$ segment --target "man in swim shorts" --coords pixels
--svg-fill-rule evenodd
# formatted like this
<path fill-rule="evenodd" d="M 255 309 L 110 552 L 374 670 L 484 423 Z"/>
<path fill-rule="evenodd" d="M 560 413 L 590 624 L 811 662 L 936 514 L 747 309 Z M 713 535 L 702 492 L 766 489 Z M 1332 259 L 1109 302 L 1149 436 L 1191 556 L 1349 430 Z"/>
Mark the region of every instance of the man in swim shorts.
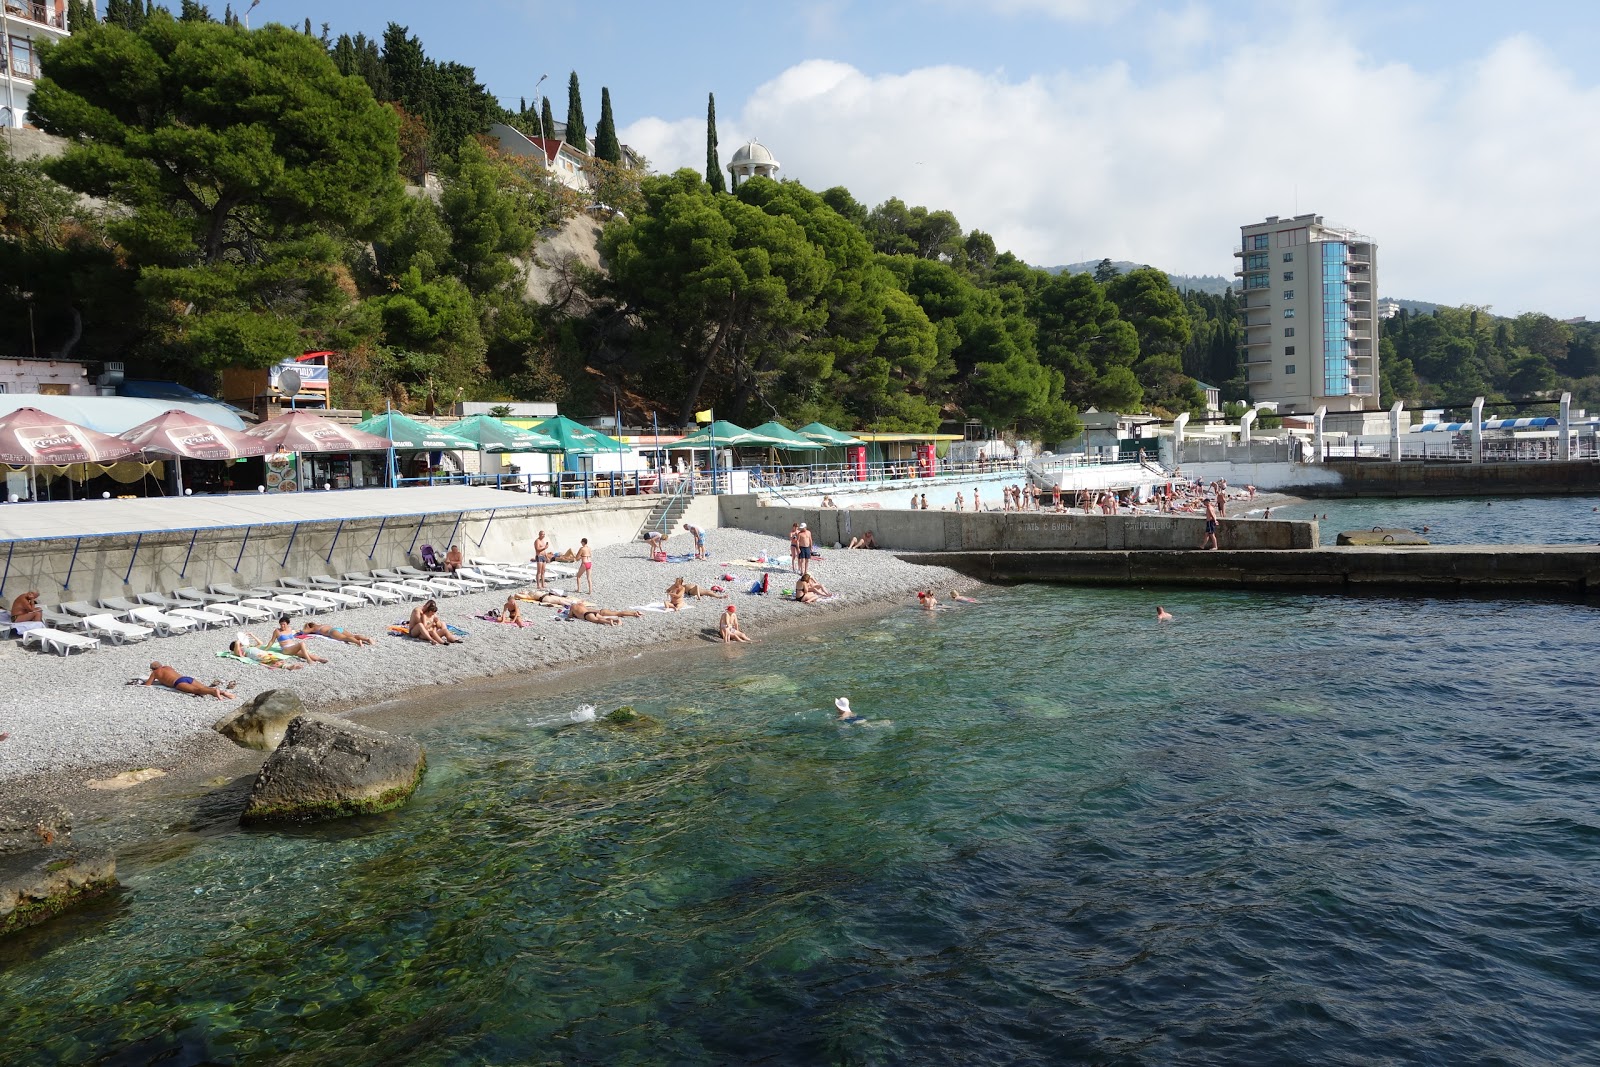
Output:
<path fill-rule="evenodd" d="M 696 559 L 707 559 L 708 555 L 705 546 L 704 534 L 702 529 L 690 523 L 684 523 L 682 527 L 691 534 L 694 542 Z"/>
<path fill-rule="evenodd" d="M 795 535 L 795 542 L 797 550 L 797 563 L 799 571 L 802 575 L 809 573 L 809 569 L 814 541 L 812 533 L 804 522 L 798 525 Z"/>
<path fill-rule="evenodd" d="M 1205 550 L 1215 550 L 1219 548 L 1217 536 L 1218 526 L 1217 512 L 1210 498 L 1203 498 L 1205 517 L 1205 534 L 1203 538 L 1201 548 Z"/>
<path fill-rule="evenodd" d="M 536 587 L 545 588 L 545 575 L 546 565 L 550 556 L 550 545 L 544 530 L 540 530 L 534 543 L 534 553 L 533 560 L 536 564 Z"/>
<path fill-rule="evenodd" d="M 235 694 L 218 686 L 205 685 L 197 682 L 192 676 L 180 675 L 175 668 L 153 661 L 150 665 L 150 673 L 143 685 L 159 684 L 190 695 L 201 696 L 212 696 L 218 699 L 233 699 Z"/>

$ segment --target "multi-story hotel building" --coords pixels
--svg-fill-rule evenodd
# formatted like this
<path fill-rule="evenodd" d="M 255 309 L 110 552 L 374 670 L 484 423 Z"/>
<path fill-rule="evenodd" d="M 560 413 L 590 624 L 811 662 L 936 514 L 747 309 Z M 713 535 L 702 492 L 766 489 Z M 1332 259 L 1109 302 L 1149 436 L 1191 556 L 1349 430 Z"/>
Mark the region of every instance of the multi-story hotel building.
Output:
<path fill-rule="evenodd" d="M 1242 346 L 1251 402 L 1276 403 L 1279 413 L 1308 413 L 1325 406 L 1330 414 L 1378 407 L 1378 342 L 1375 293 L 1376 245 L 1368 238 L 1346 229 L 1325 225 L 1322 216 L 1307 214 L 1284 220 L 1276 216 L 1241 226 L 1239 303 L 1243 335 Z"/>
<path fill-rule="evenodd" d="M 69 34 L 66 0 L 0 0 L 0 126 L 20 127 L 26 124 L 29 102 L 35 81 L 40 75 L 38 45 L 40 41 L 61 39 Z"/>

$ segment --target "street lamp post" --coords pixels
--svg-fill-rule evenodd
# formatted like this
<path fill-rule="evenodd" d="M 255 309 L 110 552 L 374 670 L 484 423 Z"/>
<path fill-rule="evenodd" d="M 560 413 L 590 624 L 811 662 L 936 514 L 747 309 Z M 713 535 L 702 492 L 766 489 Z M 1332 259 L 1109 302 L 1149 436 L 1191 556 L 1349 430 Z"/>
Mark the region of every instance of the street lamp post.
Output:
<path fill-rule="evenodd" d="M 250 28 L 249 21 L 250 12 L 254 10 L 262 0 L 253 0 L 245 11 L 243 17 L 244 26 L 247 31 Z"/>
<path fill-rule="evenodd" d="M 541 75 L 537 82 L 535 87 L 536 107 L 539 111 L 539 124 L 541 140 L 548 140 L 548 133 L 545 129 L 543 119 L 542 97 L 540 93 L 540 88 L 543 82 L 548 79 L 548 73 Z"/>

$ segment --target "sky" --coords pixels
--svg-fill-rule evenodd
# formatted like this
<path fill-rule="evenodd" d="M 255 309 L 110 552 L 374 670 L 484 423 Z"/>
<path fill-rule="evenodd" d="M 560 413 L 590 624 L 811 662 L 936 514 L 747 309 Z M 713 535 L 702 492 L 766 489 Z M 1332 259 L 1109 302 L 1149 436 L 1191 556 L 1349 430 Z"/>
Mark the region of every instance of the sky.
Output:
<path fill-rule="evenodd" d="M 578 72 L 590 129 L 599 116 L 601 86 L 609 88 L 620 136 L 662 173 L 684 166 L 704 171 L 706 95 L 716 93 L 721 163 L 749 138 L 761 140 L 783 164 L 781 174 L 818 191 L 841 184 L 868 207 L 892 198 L 954 213 L 965 230 L 981 229 L 1025 261 L 1044 267 L 1111 257 L 1187 274 L 1234 274 L 1240 224 L 1311 212 L 1378 242 L 1379 292 L 1389 297 L 1600 319 L 1600 51 L 1600 4 L 1589 0 L 920 0 L 813 0 L 791 4 L 545 0 L 336 0 L 311 11 L 302 0 L 262 0 L 252 17 L 379 36 L 391 19 L 409 27 L 432 57 L 468 64 L 508 108 L 548 93 L 557 119 L 565 118 L 569 72 Z"/>

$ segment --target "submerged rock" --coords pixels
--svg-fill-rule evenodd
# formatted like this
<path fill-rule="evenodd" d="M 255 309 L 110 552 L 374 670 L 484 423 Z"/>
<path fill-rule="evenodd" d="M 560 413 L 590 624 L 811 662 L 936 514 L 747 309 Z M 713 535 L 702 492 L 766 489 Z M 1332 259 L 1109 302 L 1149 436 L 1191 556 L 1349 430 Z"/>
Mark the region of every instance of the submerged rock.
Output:
<path fill-rule="evenodd" d="M 417 788 L 426 767 L 422 746 L 413 738 L 387 733 L 335 718 L 306 713 L 291 721 L 281 742 L 265 762 L 255 780 L 241 823 L 302 822 L 387 811 L 403 805 Z"/>
<path fill-rule="evenodd" d="M 27 801 L 0 803 L 0 856 L 31 851 L 55 845 L 65 845 L 70 838 L 72 826 L 72 814 L 66 809 L 53 801 Z"/>
<path fill-rule="evenodd" d="M 84 850 L 68 847 L 51 847 L 0 857 L 0 936 L 42 922 L 83 901 L 99 895 L 117 885 L 115 857 L 109 850 Z"/>
<path fill-rule="evenodd" d="M 601 720 L 601 724 L 612 728 L 633 731 L 653 730 L 660 727 L 659 721 L 652 717 L 638 712 L 630 705 L 624 705 L 605 715 Z"/>
<path fill-rule="evenodd" d="M 120 773 L 109 778 L 92 780 L 85 783 L 91 789 L 111 791 L 130 788 L 143 782 L 166 776 L 167 772 L 156 768 L 141 768 Z"/>
<path fill-rule="evenodd" d="M 213 729 L 242 747 L 271 752 L 280 744 L 290 723 L 298 716 L 305 714 L 305 708 L 300 698 L 293 690 L 275 689 L 260 693 L 214 723 Z"/>
<path fill-rule="evenodd" d="M 1426 546 L 1432 543 L 1414 531 L 1402 528 L 1391 528 L 1375 527 L 1370 530 L 1347 531 L 1339 533 L 1336 538 L 1336 544 L 1340 546 Z"/>

